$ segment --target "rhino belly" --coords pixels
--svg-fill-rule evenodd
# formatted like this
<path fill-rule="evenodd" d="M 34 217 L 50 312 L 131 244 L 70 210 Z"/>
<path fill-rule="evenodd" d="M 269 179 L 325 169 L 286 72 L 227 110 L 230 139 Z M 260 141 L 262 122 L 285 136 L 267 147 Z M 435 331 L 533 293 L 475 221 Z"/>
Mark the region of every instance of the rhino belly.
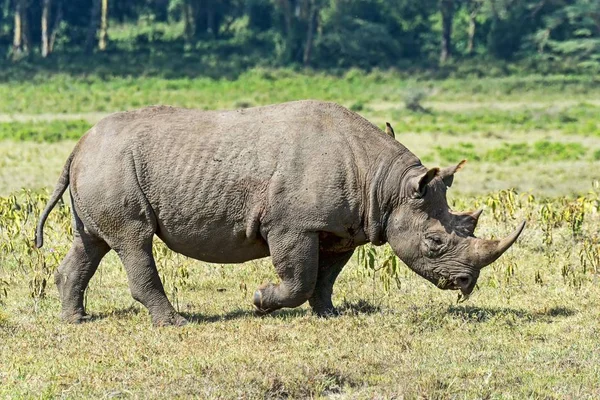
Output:
<path fill-rule="evenodd" d="M 224 221 L 211 221 L 201 220 L 189 225 L 183 225 L 177 221 L 172 221 L 158 219 L 157 236 L 172 250 L 188 257 L 207 262 L 220 263 L 240 263 L 259 258 L 270 256 L 268 245 L 262 237 L 248 238 L 244 227 L 237 224 Z"/>

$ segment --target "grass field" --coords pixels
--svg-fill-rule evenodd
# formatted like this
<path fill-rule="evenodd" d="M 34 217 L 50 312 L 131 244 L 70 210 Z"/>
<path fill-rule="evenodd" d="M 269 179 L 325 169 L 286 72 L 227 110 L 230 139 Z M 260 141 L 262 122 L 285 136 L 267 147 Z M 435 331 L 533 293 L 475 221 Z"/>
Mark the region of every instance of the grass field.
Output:
<path fill-rule="evenodd" d="M 600 86 L 597 78 L 565 76 L 435 80 L 407 78 L 397 73 L 351 71 L 342 76 L 286 71 L 254 70 L 236 80 L 137 78 L 53 75 L 0 83 L 0 397 L 5 398 L 137 398 L 210 397 L 233 398 L 600 398 L 600 198 L 600 126 Z M 174 305 L 194 323 L 184 328 L 152 328 L 147 311 L 130 297 L 123 268 L 113 253 L 106 256 L 85 297 L 93 321 L 76 327 L 58 322 L 59 300 L 51 276 L 70 244 L 69 206 L 62 206 L 51 215 L 45 247 L 39 251 L 32 248 L 33 226 L 47 196 L 39 190 L 52 188 L 77 138 L 106 113 L 159 103 L 211 109 L 254 106 L 301 98 L 316 98 L 340 102 L 382 127 L 386 120 L 393 124 L 398 138 L 429 165 L 447 165 L 468 157 L 469 163 L 457 176 L 450 195 L 455 210 L 486 209 L 476 234 L 485 237 L 502 237 L 524 218 L 529 222 L 519 242 L 501 259 L 483 271 L 476 291 L 467 302 L 457 303 L 457 293 L 438 290 L 403 266 L 396 270 L 378 270 L 389 253 L 387 248 L 366 248 L 376 256 L 375 270 L 354 257 L 336 284 L 334 300 L 345 313 L 339 318 L 318 319 L 305 306 L 263 318 L 252 315 L 251 296 L 258 284 L 276 277 L 268 259 L 237 265 L 206 264 L 174 255 L 158 242 L 155 251 L 167 292 Z M 417 90 L 429 95 L 422 103 L 428 113 L 409 112 L 404 103 Z"/>
<path fill-rule="evenodd" d="M 367 74 L 358 70 L 350 70 L 341 77 L 318 73 L 303 74 L 287 70 L 259 70 L 245 72 L 236 80 L 200 78 L 180 79 L 117 77 L 110 79 L 96 75 L 76 76 L 39 74 L 26 80 L 15 79 L 0 85 L 0 139 L 5 143 L 0 150 L 0 194 L 6 195 L 21 188 L 51 187 L 55 182 L 46 178 L 58 173 L 73 144 L 65 140 L 75 140 L 91 125 L 110 112 L 132 109 L 153 104 L 165 104 L 206 109 L 238 108 L 306 98 L 336 101 L 354 110 L 381 127 L 388 120 L 395 128 L 399 140 L 429 164 L 455 163 L 467 157 L 470 162 L 455 190 L 456 194 L 475 195 L 512 187 L 520 191 L 534 191 L 539 195 L 549 196 L 582 194 L 588 190 L 600 165 L 600 81 L 595 76 L 538 76 L 434 80 L 411 78 L 392 72 L 374 72 Z M 424 107 L 431 113 L 416 113 L 405 109 L 405 102 L 416 93 L 425 93 Z M 15 152 L 11 139 L 25 146 L 22 151 Z M 53 144 L 47 157 L 37 156 L 46 151 L 49 142 Z M 29 160 L 26 168 L 20 169 L 21 160 Z M 579 179 L 570 179 L 575 169 Z M 30 172 L 44 169 L 34 177 Z"/>

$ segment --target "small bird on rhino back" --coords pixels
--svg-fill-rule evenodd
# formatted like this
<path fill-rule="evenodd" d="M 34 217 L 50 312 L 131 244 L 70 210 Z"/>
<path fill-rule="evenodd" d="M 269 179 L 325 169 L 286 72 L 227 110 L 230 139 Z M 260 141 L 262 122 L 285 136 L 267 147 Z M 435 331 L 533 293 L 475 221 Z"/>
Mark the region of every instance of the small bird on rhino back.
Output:
<path fill-rule="evenodd" d="M 132 296 L 147 308 L 155 325 L 184 325 L 187 321 L 177 313 L 166 296 L 152 253 L 153 236 L 158 236 L 171 250 L 205 262 L 234 263 L 270 256 L 281 281 L 277 284 L 267 283 L 256 290 L 252 301 L 260 314 L 286 307 L 296 307 L 308 301 L 316 315 L 327 316 L 336 314 L 332 299 L 334 281 L 358 245 L 389 243 L 398 257 L 418 274 L 442 289 L 457 289 L 467 296 L 473 291 L 481 269 L 496 260 L 516 241 L 524 226 L 524 221 L 512 234 L 501 240 L 484 240 L 473 236 L 480 212 L 452 212 L 447 203 L 446 192 L 463 163 L 445 168 L 426 168 L 414 154 L 393 138 L 393 130 L 388 123 L 387 134 L 360 116 L 337 104 L 317 101 L 300 101 L 234 111 L 205 111 L 159 106 L 113 114 L 100 121 L 81 138 L 66 162 L 62 174 L 36 229 L 36 246 L 42 247 L 44 221 L 69 186 L 74 225 L 74 242 L 54 275 L 62 305 L 61 317 L 67 322 L 82 322 L 86 317 L 83 295 L 103 256 L 112 249 L 117 253 L 125 267 Z"/>

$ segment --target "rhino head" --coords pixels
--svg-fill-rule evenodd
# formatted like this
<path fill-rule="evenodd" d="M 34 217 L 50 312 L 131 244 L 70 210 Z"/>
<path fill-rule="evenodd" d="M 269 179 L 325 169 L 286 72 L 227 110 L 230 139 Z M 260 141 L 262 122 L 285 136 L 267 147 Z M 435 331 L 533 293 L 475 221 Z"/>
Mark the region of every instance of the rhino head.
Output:
<path fill-rule="evenodd" d="M 525 221 L 509 236 L 501 240 L 488 240 L 476 238 L 474 233 L 481 211 L 461 213 L 455 213 L 449 208 L 446 197 L 446 191 L 452 184 L 454 173 L 463 166 L 464 161 L 456 166 L 443 169 L 435 168 L 427 170 L 424 166 L 412 171 L 403 181 L 402 195 L 403 201 L 399 201 L 389 216 L 385 231 L 387 240 L 400 259 L 418 274 L 442 289 L 459 289 L 467 297 L 475 287 L 481 269 L 498 259 L 518 238 L 524 227 Z"/>

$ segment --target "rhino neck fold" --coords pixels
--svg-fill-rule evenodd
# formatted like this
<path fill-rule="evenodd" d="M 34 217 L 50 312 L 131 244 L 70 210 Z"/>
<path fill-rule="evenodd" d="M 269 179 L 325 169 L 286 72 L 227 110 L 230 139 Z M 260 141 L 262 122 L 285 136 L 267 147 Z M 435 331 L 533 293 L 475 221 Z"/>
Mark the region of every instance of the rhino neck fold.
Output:
<path fill-rule="evenodd" d="M 369 241 L 375 245 L 381 245 L 387 242 L 385 231 L 387 225 L 387 221 L 393 210 L 397 205 L 403 202 L 407 195 L 406 188 L 406 182 L 412 170 L 422 167 L 421 161 L 409 151 L 407 150 L 403 152 L 397 152 L 391 157 L 378 157 L 372 169 L 373 173 L 366 180 L 366 205 L 365 232 Z"/>

